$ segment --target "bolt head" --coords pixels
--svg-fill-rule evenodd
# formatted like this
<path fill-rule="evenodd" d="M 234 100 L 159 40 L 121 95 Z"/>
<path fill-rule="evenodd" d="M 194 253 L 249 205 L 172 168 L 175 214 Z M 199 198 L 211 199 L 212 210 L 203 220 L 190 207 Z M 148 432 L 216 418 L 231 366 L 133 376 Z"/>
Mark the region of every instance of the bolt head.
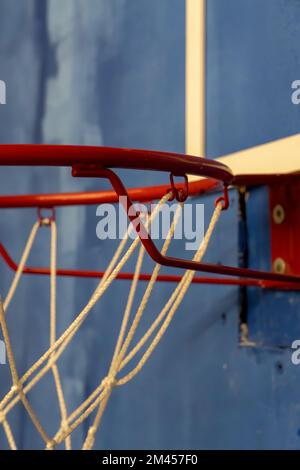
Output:
<path fill-rule="evenodd" d="M 284 274 L 286 271 L 286 265 L 285 261 L 281 258 L 276 258 L 273 263 L 273 268 L 274 272 L 280 274 Z"/>
<path fill-rule="evenodd" d="M 273 220 L 275 224 L 281 224 L 284 222 L 285 216 L 285 212 L 283 206 L 279 204 L 278 204 L 276 205 L 275 205 L 272 212 Z"/>

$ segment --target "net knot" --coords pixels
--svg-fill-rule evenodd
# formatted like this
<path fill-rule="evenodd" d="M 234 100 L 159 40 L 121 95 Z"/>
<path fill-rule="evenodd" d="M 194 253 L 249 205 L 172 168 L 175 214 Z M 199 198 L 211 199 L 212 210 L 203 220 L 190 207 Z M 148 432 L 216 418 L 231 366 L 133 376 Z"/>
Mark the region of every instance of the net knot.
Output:
<path fill-rule="evenodd" d="M 46 450 L 54 450 L 54 449 L 57 444 L 58 443 L 54 440 L 56 439 L 52 439 L 52 440 L 48 442 L 46 446 Z"/>
<path fill-rule="evenodd" d="M 115 387 L 117 383 L 117 380 L 113 377 L 108 376 L 104 378 L 102 382 L 102 386 L 105 388 L 111 389 Z"/>
<path fill-rule="evenodd" d="M 14 384 L 11 388 L 11 392 L 14 394 L 19 392 L 21 389 L 22 388 L 20 384 Z"/>

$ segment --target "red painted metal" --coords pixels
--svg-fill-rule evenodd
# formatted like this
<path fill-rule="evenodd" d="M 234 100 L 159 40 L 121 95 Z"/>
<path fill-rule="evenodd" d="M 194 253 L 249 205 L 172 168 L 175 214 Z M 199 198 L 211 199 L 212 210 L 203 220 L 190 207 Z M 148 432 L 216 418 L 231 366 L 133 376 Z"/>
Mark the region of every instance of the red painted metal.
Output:
<path fill-rule="evenodd" d="M 119 197 L 117 193 L 113 190 L 104 191 L 69 193 L 47 194 L 17 195 L 10 195 L 0 196 L 0 208 L 35 208 L 39 207 L 43 208 L 78 205 L 91 205 L 107 203 L 118 203 Z M 170 184 L 164 185 L 135 188 L 131 188 L 127 190 L 131 200 L 141 202 L 149 202 L 161 199 L 170 188 Z M 194 196 L 203 194 L 215 189 L 221 184 L 214 180 L 204 179 L 189 182 L 189 196 Z M 177 183 L 175 187 L 184 189 L 184 183 Z"/>
<path fill-rule="evenodd" d="M 248 174 L 234 175 L 231 185 L 240 187 L 242 186 L 251 187 L 256 186 L 277 185 L 283 183 L 290 183 L 299 180 L 300 172 L 293 173 L 288 173 L 278 174 L 274 173 L 268 174 Z"/>
<path fill-rule="evenodd" d="M 217 205 L 217 204 L 221 202 L 223 210 L 227 210 L 229 206 L 229 198 L 228 187 L 226 186 L 224 186 L 223 191 L 223 196 L 220 197 L 216 199 L 215 204 L 216 207 Z"/>
<path fill-rule="evenodd" d="M 286 283 L 270 281 L 264 281 L 253 279 L 217 278 L 209 277 L 195 276 L 191 282 L 195 284 L 205 284 L 243 286 L 247 286 L 258 287 L 266 289 L 295 290 L 300 290 L 300 285 L 298 284 Z M 57 268 L 57 275 L 63 277 L 97 278 L 101 278 L 105 275 L 103 271 L 86 270 L 66 269 Z M 16 273 L 18 266 L 1 243 L 0 244 L 0 255 L 10 269 L 12 269 Z M 31 267 L 25 266 L 23 272 L 25 274 L 50 276 L 50 269 L 42 267 Z M 179 275 L 162 274 L 157 277 L 157 282 L 179 283 L 183 277 Z M 122 272 L 118 274 L 116 278 L 120 280 L 132 280 L 135 274 L 128 272 Z M 140 281 L 149 281 L 152 274 L 148 273 L 142 273 L 138 276 Z"/>
<path fill-rule="evenodd" d="M 300 178 L 298 174 L 298 179 L 291 184 L 285 183 L 270 186 L 269 190 L 270 210 L 271 244 L 271 256 L 273 267 L 277 259 L 283 260 L 286 274 L 296 275 L 300 275 L 300 258 L 299 254 L 300 226 L 299 193 L 300 195 Z M 281 213 L 281 217 L 276 217 L 276 207 L 280 209 Z"/>
<path fill-rule="evenodd" d="M 112 148 L 108 147 L 75 146 L 63 145 L 38 145 L 20 144 L 16 145 L 2 144 L 0 147 L 0 166 L 49 166 L 72 167 L 76 165 L 80 165 L 98 168 L 122 168 L 140 170 L 144 170 L 163 171 L 171 173 L 175 176 L 183 176 L 186 174 L 201 176 L 218 180 L 229 185 L 232 181 L 233 175 L 230 169 L 222 163 L 204 158 L 175 153 L 146 150 Z"/>
<path fill-rule="evenodd" d="M 134 209 L 132 205 L 132 199 L 143 201 L 155 199 L 163 195 L 162 188 L 169 190 L 169 186 L 152 187 L 149 191 L 144 188 L 138 188 L 127 191 L 118 176 L 106 167 L 114 167 L 171 172 L 175 176 L 185 176 L 187 173 L 222 181 L 225 186 L 224 197 L 224 208 L 228 207 L 228 198 L 227 185 L 231 183 L 238 184 L 259 184 L 268 182 L 268 176 L 263 179 L 263 175 L 246 175 L 233 177 L 231 170 L 223 164 L 202 158 L 170 153 L 139 150 L 90 147 L 34 145 L 0 145 L 0 165 L 35 166 L 70 166 L 73 170 L 73 176 L 109 178 L 115 192 L 94 193 L 54 195 L 4 196 L 0 197 L 0 207 L 54 207 L 59 205 L 84 204 L 117 201 L 119 196 L 126 196 L 127 200 L 125 208 L 131 221 L 140 226 L 139 235 L 145 248 L 154 261 L 162 265 L 204 272 L 208 272 L 222 275 L 235 276 L 235 279 L 221 278 L 206 278 L 200 282 L 208 282 L 217 284 L 244 285 L 249 285 L 272 288 L 300 289 L 300 276 L 273 273 L 221 265 L 215 265 L 170 257 L 164 256 L 158 251 Z M 97 277 L 104 274 L 87 271 L 65 270 L 58 270 L 58 275 L 81 275 L 85 277 Z M 214 187 L 216 183 L 207 183 L 204 179 L 196 189 L 200 192 Z M 23 271 L 30 273 L 49 274 L 49 270 L 42 268 L 27 268 Z M 269 179 L 273 181 L 280 179 L 280 175 L 271 175 Z M 9 258 L 2 249 L 1 254 L 9 265 Z M 129 272 L 119 276 L 133 276 Z M 188 188 L 191 193 L 191 183 Z M 150 275 L 145 274 L 145 280 Z"/>
<path fill-rule="evenodd" d="M 166 266 L 186 269 L 203 272 L 240 277 L 245 277 L 245 278 L 279 282 L 300 283 L 300 276 L 292 276 L 250 269 L 221 265 L 217 265 L 176 258 L 162 255 L 156 247 L 143 224 L 143 223 L 134 207 L 132 202 L 120 178 L 112 171 L 107 169 L 99 170 L 79 165 L 73 166 L 73 176 L 82 177 L 91 177 L 108 178 L 118 195 L 123 196 L 122 201 L 126 201 L 125 209 L 129 219 L 135 226 L 138 225 L 139 229 L 138 235 L 147 252 L 156 263 Z"/>
<path fill-rule="evenodd" d="M 167 191 L 171 190 L 172 194 L 172 199 L 168 199 L 171 200 L 175 199 L 179 202 L 185 202 L 189 195 L 189 186 L 188 179 L 187 175 L 184 175 L 184 187 L 176 185 L 174 180 L 174 176 L 171 172 L 170 177 L 170 182 L 171 186 L 170 187 Z"/>

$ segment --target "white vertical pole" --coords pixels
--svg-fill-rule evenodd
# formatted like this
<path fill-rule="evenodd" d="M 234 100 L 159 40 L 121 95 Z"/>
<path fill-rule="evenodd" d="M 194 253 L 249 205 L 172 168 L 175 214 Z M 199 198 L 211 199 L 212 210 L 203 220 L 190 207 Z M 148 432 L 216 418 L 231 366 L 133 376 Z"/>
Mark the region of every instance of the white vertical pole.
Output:
<path fill-rule="evenodd" d="M 206 0 L 186 0 L 186 112 L 185 120 L 186 126 L 186 153 L 198 156 L 205 156 L 205 72 L 206 28 L 205 20 L 206 16 Z"/>

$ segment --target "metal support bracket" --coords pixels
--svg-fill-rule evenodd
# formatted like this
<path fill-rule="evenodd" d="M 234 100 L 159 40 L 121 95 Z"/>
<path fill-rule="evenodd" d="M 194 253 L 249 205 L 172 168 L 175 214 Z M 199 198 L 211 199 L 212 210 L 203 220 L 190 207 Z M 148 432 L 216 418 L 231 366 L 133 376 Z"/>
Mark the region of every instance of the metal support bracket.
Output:
<path fill-rule="evenodd" d="M 300 208 L 299 204 L 300 184 L 300 177 L 291 184 L 288 181 L 269 187 L 270 215 L 270 226 L 272 269 L 275 274 L 300 275 Z"/>

